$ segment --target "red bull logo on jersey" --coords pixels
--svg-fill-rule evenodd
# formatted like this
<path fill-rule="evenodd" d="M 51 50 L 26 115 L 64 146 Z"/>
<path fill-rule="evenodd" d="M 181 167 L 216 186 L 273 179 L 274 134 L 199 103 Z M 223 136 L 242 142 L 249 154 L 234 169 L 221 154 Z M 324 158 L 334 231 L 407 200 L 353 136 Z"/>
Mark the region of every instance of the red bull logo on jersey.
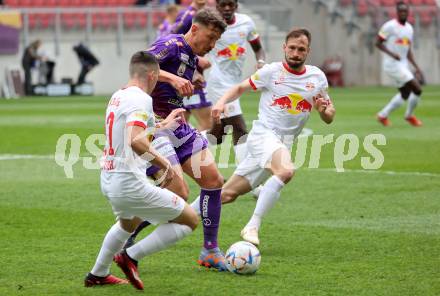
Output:
<path fill-rule="evenodd" d="M 270 106 L 278 107 L 279 108 L 283 110 L 285 110 L 289 113 L 295 115 L 299 114 L 303 112 L 311 112 L 312 108 L 312 104 L 311 104 L 299 94 L 288 94 L 290 95 L 274 98 Z"/>
<path fill-rule="evenodd" d="M 234 43 L 217 52 L 217 56 L 226 57 L 230 59 L 231 60 L 237 60 L 239 57 L 244 55 L 246 50 L 246 49 L 242 47 L 235 43 Z"/>
<path fill-rule="evenodd" d="M 397 44 L 405 46 L 409 46 L 410 44 L 411 43 L 409 38 L 404 37 L 404 38 L 397 39 L 395 42 Z"/>

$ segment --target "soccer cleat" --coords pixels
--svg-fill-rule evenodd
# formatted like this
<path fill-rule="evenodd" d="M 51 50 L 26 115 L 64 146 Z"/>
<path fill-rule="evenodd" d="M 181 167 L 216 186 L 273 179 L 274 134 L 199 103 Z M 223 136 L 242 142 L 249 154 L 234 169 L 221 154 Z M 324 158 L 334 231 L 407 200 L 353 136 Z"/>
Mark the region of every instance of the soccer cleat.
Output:
<path fill-rule="evenodd" d="M 391 123 L 387 117 L 383 117 L 379 115 L 377 115 L 377 120 L 384 126 L 390 126 L 391 124 Z"/>
<path fill-rule="evenodd" d="M 253 244 L 257 247 L 260 243 L 258 235 L 258 231 L 257 228 L 253 227 L 244 227 L 241 232 L 241 236 L 243 239 L 244 240 Z"/>
<path fill-rule="evenodd" d="M 422 122 L 414 116 L 410 116 L 404 119 L 409 122 L 412 126 L 418 127 L 422 126 Z"/>
<path fill-rule="evenodd" d="M 110 274 L 104 277 L 102 277 L 96 276 L 90 273 L 88 273 L 84 280 L 84 286 L 86 287 L 90 287 L 102 285 L 113 285 L 126 284 L 130 283 L 125 279 L 122 279 L 117 277 Z"/>
<path fill-rule="evenodd" d="M 223 254 L 218 247 L 217 248 L 211 249 L 202 248 L 199 258 L 197 262 L 200 266 L 203 266 L 209 268 L 213 268 L 219 271 L 226 271 L 225 259 Z"/>
<path fill-rule="evenodd" d="M 143 290 L 144 285 L 143 284 L 142 280 L 140 279 L 139 274 L 137 268 L 137 262 L 130 258 L 125 251 L 122 252 L 114 256 L 114 262 L 119 266 L 126 276 L 127 278 L 134 287 L 139 290 Z"/>

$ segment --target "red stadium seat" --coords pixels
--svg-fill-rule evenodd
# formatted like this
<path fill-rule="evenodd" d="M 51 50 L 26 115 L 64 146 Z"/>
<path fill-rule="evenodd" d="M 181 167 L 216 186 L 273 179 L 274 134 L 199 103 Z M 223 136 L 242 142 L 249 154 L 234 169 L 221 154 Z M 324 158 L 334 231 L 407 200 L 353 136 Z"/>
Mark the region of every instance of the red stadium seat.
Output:
<path fill-rule="evenodd" d="M 389 6 L 389 7 L 393 6 L 394 8 L 396 1 L 394 0 L 381 0 L 381 4 L 379 5 L 385 6 Z"/>
<path fill-rule="evenodd" d="M 423 3 L 424 5 L 423 0 L 410 0 L 409 3 L 411 5 L 417 6 L 419 5 L 423 5 Z"/>
<path fill-rule="evenodd" d="M 339 5 L 344 6 L 349 6 L 353 4 L 353 0 L 340 0 L 339 3 Z"/>
<path fill-rule="evenodd" d="M 358 3 L 357 7 L 357 11 L 360 16 L 363 16 L 367 14 L 368 12 L 369 7 L 367 1 L 365 0 L 359 0 Z"/>

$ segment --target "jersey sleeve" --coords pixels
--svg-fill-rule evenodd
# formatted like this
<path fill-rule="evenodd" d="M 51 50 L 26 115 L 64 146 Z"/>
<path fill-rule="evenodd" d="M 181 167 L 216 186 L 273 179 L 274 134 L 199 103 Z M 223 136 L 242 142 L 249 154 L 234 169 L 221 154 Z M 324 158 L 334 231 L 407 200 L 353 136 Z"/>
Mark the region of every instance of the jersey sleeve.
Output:
<path fill-rule="evenodd" d="M 178 16 L 175 23 L 172 26 L 170 32 L 173 34 L 186 34 L 189 30 L 190 29 L 192 24 L 193 12 L 189 10 L 187 10 L 181 15 L 180 19 Z"/>
<path fill-rule="evenodd" d="M 329 87 L 327 78 L 325 74 L 320 70 L 319 71 L 319 75 L 318 82 L 319 80 L 318 87 L 318 91 L 323 95 L 325 99 L 330 99 L 329 95 L 328 94 L 328 89 Z"/>
<path fill-rule="evenodd" d="M 386 22 L 381 28 L 378 33 L 379 38 L 383 40 L 387 40 L 388 38 L 392 33 L 392 23 L 390 22 Z"/>
<path fill-rule="evenodd" d="M 177 51 L 177 46 L 176 42 L 164 42 L 160 43 L 157 43 L 145 51 L 155 56 L 159 64 L 165 63 L 165 62 L 169 61 L 170 57 L 175 56 Z"/>
<path fill-rule="evenodd" d="M 148 103 L 146 100 L 136 99 L 127 111 L 126 126 L 138 126 L 146 129 L 155 127 L 155 123 L 154 114 L 151 108 L 148 107 Z"/>
<path fill-rule="evenodd" d="M 251 43 L 258 41 L 260 36 L 259 35 L 256 29 L 256 27 L 254 21 L 251 19 L 249 19 L 248 28 L 247 40 L 250 44 Z"/>
<path fill-rule="evenodd" d="M 249 82 L 251 86 L 254 90 L 258 90 L 264 88 L 268 88 L 271 79 L 272 73 L 272 69 L 271 65 L 266 64 L 249 78 Z"/>

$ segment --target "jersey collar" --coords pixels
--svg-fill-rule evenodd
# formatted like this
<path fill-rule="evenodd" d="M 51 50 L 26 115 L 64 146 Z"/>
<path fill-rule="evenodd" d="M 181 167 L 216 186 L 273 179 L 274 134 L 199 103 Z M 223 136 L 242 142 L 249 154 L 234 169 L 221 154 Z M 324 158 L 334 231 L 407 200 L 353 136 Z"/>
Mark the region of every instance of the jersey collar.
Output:
<path fill-rule="evenodd" d="M 294 74 L 295 75 L 302 75 L 306 73 L 306 67 L 304 67 L 304 70 L 300 71 L 296 71 L 290 68 L 288 64 L 285 62 L 283 62 L 283 65 L 286 70 L 290 73 Z"/>

